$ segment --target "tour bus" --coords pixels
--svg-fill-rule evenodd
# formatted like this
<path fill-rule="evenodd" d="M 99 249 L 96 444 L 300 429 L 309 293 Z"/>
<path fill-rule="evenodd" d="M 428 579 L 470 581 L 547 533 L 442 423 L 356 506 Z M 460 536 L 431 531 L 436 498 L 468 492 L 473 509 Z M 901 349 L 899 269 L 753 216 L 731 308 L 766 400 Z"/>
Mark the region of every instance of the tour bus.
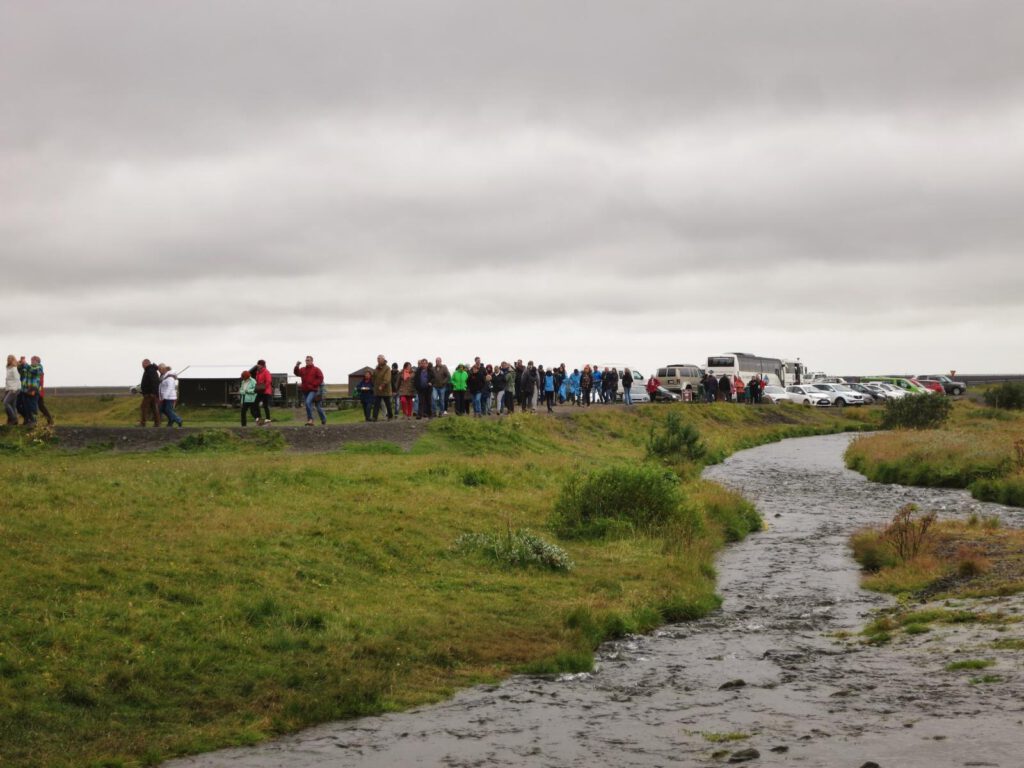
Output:
<path fill-rule="evenodd" d="M 748 353 L 726 353 L 707 358 L 707 370 L 717 377 L 727 374 L 733 377 L 739 376 L 745 383 L 754 375 L 772 385 L 783 387 L 803 383 L 806 367 L 798 360 L 786 360 L 758 356 Z"/>

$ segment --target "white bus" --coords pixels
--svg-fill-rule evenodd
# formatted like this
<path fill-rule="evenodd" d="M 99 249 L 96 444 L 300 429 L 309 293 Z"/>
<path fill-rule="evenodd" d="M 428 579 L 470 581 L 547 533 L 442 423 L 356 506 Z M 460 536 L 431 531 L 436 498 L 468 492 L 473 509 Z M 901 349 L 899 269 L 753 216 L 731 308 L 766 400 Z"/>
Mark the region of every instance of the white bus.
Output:
<path fill-rule="evenodd" d="M 806 368 L 799 360 L 785 360 L 777 358 L 762 357 L 748 353 L 737 353 L 733 352 L 709 357 L 707 361 L 707 370 L 717 377 L 727 374 L 731 377 L 738 377 L 745 383 L 752 377 L 757 376 L 771 385 L 783 387 L 803 383 L 805 378 Z"/>

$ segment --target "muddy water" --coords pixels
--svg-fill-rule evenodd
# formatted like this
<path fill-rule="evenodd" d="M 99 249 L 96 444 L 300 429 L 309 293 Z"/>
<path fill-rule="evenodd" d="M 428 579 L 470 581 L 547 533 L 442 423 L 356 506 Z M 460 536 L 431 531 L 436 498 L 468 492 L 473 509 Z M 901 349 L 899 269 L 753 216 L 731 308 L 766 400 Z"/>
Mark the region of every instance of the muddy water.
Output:
<path fill-rule="evenodd" d="M 1022 625 L 943 627 L 878 648 L 835 637 L 837 631 L 858 629 L 886 599 L 857 589 L 857 569 L 845 550 L 846 535 L 854 528 L 886 518 L 899 506 L 912 501 L 947 514 L 996 513 L 1017 526 L 1024 522 L 1023 512 L 973 501 L 966 493 L 870 484 L 841 466 L 847 435 L 796 439 L 743 452 L 708 470 L 705 476 L 737 489 L 755 501 L 771 527 L 726 551 L 718 562 L 724 608 L 713 617 L 603 646 L 595 673 L 550 680 L 515 678 L 502 685 L 465 690 L 446 703 L 399 714 L 326 725 L 254 748 L 229 750 L 167 764 L 176 768 L 309 768 L 324 766 L 626 766 L 708 765 L 730 760 L 742 749 L 756 749 L 755 765 L 860 766 L 871 760 L 884 767 L 1024 766 L 1024 673 L 1019 652 L 993 650 L 994 637 L 1021 637 Z M 943 671 L 949 661 L 980 657 L 996 659 L 997 684 L 970 684 L 972 673 Z M 1000 599 L 987 608 L 1021 613 L 1020 599 Z M 716 744 L 708 734 L 749 733 L 746 739 Z"/>

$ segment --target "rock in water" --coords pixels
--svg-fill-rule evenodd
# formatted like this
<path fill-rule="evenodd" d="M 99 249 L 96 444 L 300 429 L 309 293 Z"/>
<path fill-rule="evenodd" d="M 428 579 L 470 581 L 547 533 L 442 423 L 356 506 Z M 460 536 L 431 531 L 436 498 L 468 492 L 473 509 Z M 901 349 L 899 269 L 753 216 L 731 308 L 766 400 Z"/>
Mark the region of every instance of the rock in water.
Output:
<path fill-rule="evenodd" d="M 729 681 L 723 684 L 719 687 L 719 690 L 729 690 L 741 688 L 747 686 L 745 680 L 741 679 L 737 679 L 735 680 Z"/>
<path fill-rule="evenodd" d="M 732 753 L 728 761 L 730 763 L 740 763 L 760 758 L 760 754 L 758 750 L 751 748 L 749 748 Z"/>

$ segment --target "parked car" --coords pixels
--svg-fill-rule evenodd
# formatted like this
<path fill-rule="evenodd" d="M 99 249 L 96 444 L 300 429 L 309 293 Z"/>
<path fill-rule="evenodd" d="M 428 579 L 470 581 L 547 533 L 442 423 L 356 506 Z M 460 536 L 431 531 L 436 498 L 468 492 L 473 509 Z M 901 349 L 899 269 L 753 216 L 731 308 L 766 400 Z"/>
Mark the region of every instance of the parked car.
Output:
<path fill-rule="evenodd" d="M 928 379 L 922 379 L 914 378 L 913 381 L 923 386 L 931 392 L 937 394 L 945 395 L 945 389 L 942 384 L 942 383 L 936 380 Z"/>
<path fill-rule="evenodd" d="M 691 364 L 669 364 L 657 370 L 657 377 L 665 388 L 673 392 L 680 393 L 686 390 L 698 392 L 703 371 L 699 366 Z"/>
<path fill-rule="evenodd" d="M 911 394 L 922 394 L 930 392 L 926 388 L 917 383 L 913 380 L 905 377 L 887 376 L 872 376 L 862 378 L 861 383 L 876 382 L 886 383 L 897 387 Z"/>
<path fill-rule="evenodd" d="M 791 400 L 785 388 L 772 385 L 768 385 L 764 387 L 762 394 L 762 400 L 770 403 L 777 404 L 783 402 L 790 402 Z"/>
<path fill-rule="evenodd" d="M 931 380 L 940 382 L 942 385 L 946 394 L 958 396 L 966 392 L 967 388 L 966 383 L 952 380 L 950 377 L 942 375 L 928 375 L 916 377 L 920 380 Z"/>
<path fill-rule="evenodd" d="M 659 386 L 650 398 L 650 402 L 678 402 L 682 399 L 680 395 L 667 389 L 665 386 Z M 647 395 L 646 390 L 644 395 Z"/>
<path fill-rule="evenodd" d="M 832 405 L 832 401 L 830 393 L 819 390 L 813 385 L 792 385 L 786 388 L 790 401 L 809 406 L 828 407 Z"/>
<path fill-rule="evenodd" d="M 865 386 L 874 391 L 876 390 L 881 393 L 886 400 L 893 400 L 908 396 L 908 392 L 892 384 L 885 382 L 866 382 Z"/>
<path fill-rule="evenodd" d="M 814 387 L 824 392 L 830 393 L 831 398 L 834 405 L 841 407 L 848 405 L 860 406 L 865 404 L 865 396 L 849 387 L 845 384 L 821 383 L 814 383 Z"/>
<path fill-rule="evenodd" d="M 884 394 L 878 390 L 872 390 L 867 384 L 854 383 L 849 385 L 851 389 L 860 393 L 865 396 L 867 405 L 885 400 Z"/>

